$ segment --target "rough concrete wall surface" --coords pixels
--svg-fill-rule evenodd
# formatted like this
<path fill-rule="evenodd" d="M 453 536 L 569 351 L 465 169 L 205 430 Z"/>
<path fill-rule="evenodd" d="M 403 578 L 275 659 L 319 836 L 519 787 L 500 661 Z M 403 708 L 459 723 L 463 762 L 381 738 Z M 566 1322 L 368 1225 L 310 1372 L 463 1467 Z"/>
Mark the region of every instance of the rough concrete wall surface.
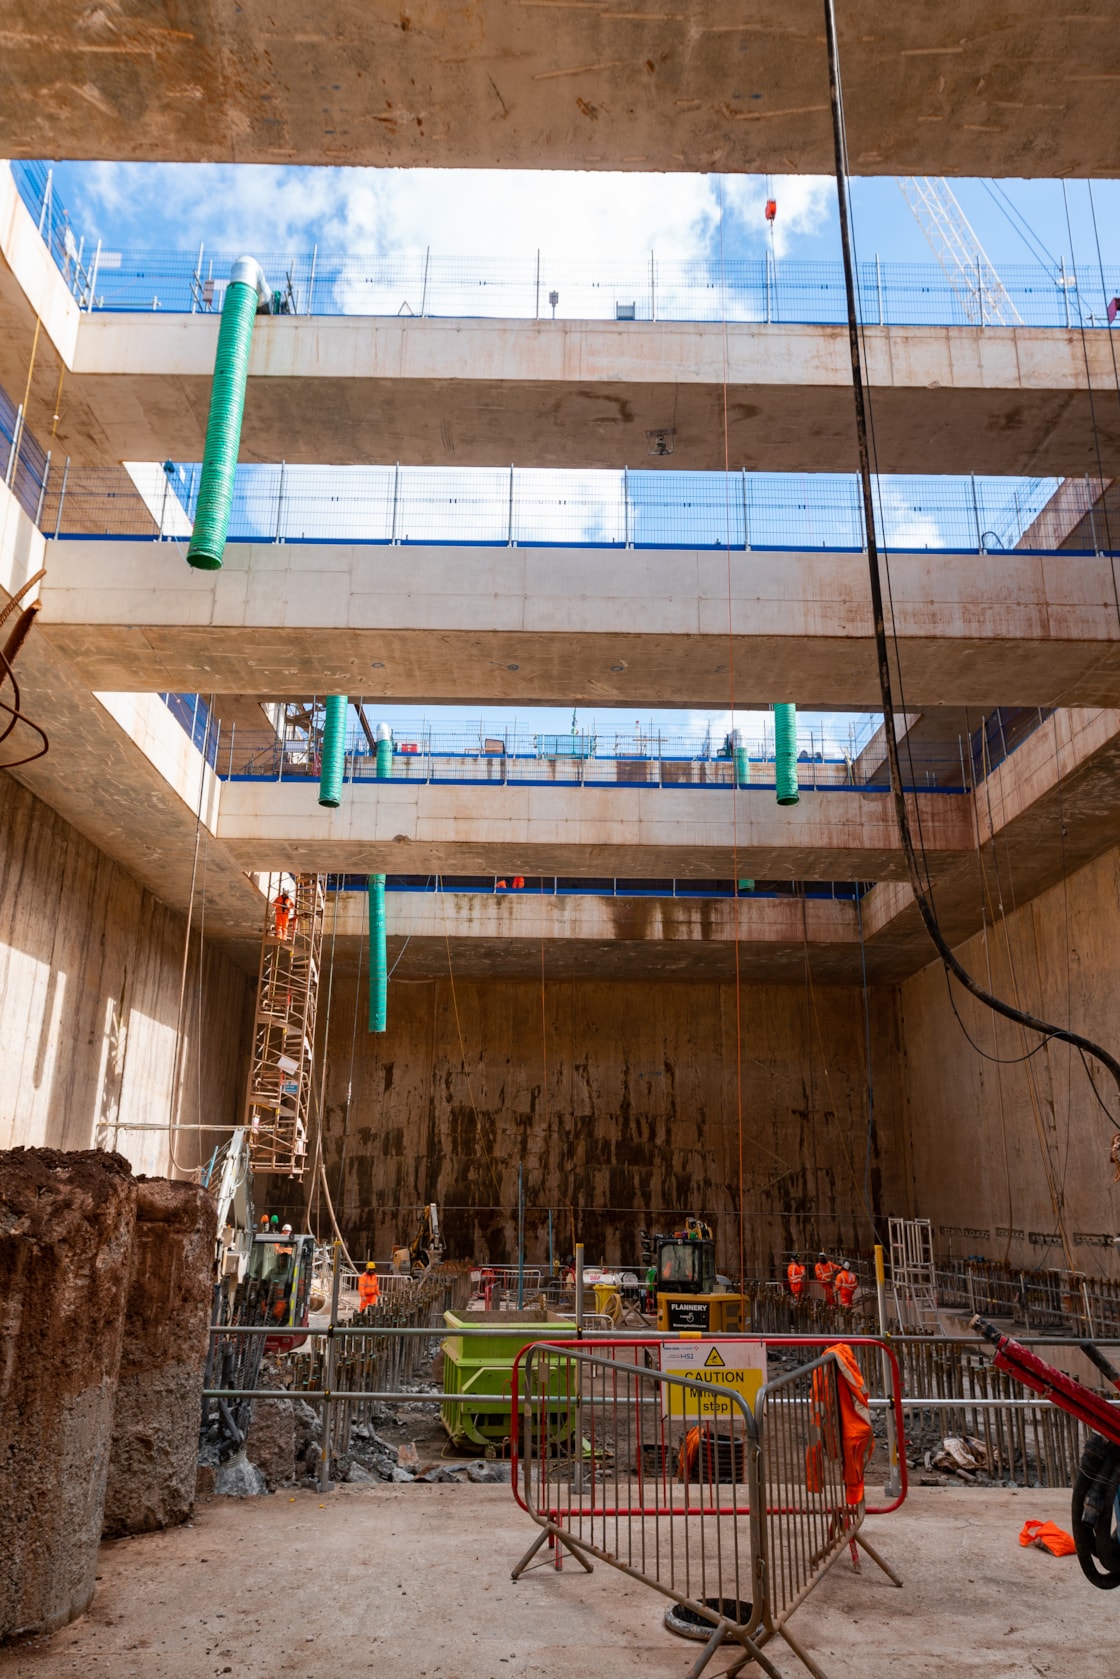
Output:
<path fill-rule="evenodd" d="M 1120 1227 L 1120 1192 L 1107 1157 L 1116 1125 L 1097 1101 L 1076 1052 L 1056 1042 L 1023 1059 L 1039 1041 L 955 989 L 956 1008 L 974 1041 L 1003 1064 L 986 1060 L 968 1044 L 953 1016 L 940 964 L 933 964 L 899 987 L 900 1026 L 905 1047 L 906 1125 L 912 1161 L 914 1213 L 932 1219 L 939 1248 L 957 1253 L 976 1253 L 1028 1267 L 1064 1267 L 1063 1226 L 1076 1267 L 1094 1275 L 1117 1276 L 1117 1259 L 1110 1242 Z M 1120 1042 L 1120 850 L 1113 850 L 1013 912 L 1013 883 L 1004 877 L 1002 890 L 1008 916 L 958 950 L 959 957 L 975 977 L 994 991 L 1055 1023 L 1067 1024 L 1115 1052 Z M 1103 1101 L 1115 1112 L 1116 1092 L 1099 1066 L 1094 1073 Z"/>
<path fill-rule="evenodd" d="M 8 777 L 0 777 L 0 1004 L 5 1022 L 5 1054 L 0 1060 L 0 1146 L 116 1147 L 137 1169 L 160 1173 L 173 1169 L 165 1133 L 127 1130 L 127 1123 L 156 1123 L 170 1118 L 176 1075 L 176 1045 L 184 923 L 44 804 Z M 179 1113 L 184 1120 L 234 1124 L 242 1095 L 242 1028 L 252 983 L 222 955 L 208 946 L 199 985 L 196 939 L 192 947 L 179 1075 Z M 210 1146 L 181 1135 L 176 1152 L 180 1164 L 192 1164 Z"/>
<path fill-rule="evenodd" d="M 137 1186 L 137 1216 L 104 1511 L 105 1538 L 170 1526 L 187 1519 L 194 1499 L 201 1400 L 208 1336 L 217 1209 L 210 1193 L 194 1184 L 141 1178 Z"/>
<path fill-rule="evenodd" d="M 719 1263 L 729 1274 L 738 1274 L 738 1066 L 735 987 L 713 983 L 616 984 L 556 981 L 539 984 L 495 981 L 391 985 L 388 1033 L 368 1035 L 364 985 L 355 999 L 353 977 L 335 975 L 326 1078 L 325 1161 L 342 1228 L 355 1257 L 385 1257 L 394 1243 L 412 1236 L 422 1202 L 439 1202 L 452 1257 L 515 1257 L 518 1163 L 524 1162 L 527 1248 L 530 1260 L 547 1259 L 549 1208 L 558 1256 L 583 1239 L 589 1260 L 638 1260 L 638 1228 L 671 1229 L 688 1212 L 705 1213 L 716 1227 Z M 744 985 L 740 1005 L 747 1266 L 768 1268 L 785 1250 L 811 1240 L 867 1245 L 871 1232 L 863 1207 L 868 1140 L 862 1002 L 857 990 L 803 985 Z M 890 1082 L 897 1064 L 892 1011 L 883 1008 L 873 1021 L 878 1113 L 893 1115 Z M 889 1151 L 876 1131 L 871 1140 L 868 1198 L 895 1211 L 903 1190 L 888 1173 Z"/>
<path fill-rule="evenodd" d="M 4 1554 L 0 1575 L 0 1641 L 25 1633 L 54 1630 L 85 1610 L 93 1594 L 135 1222 L 136 1187 L 127 1161 L 112 1153 L 22 1149 L 0 1153 L 0 1308 L 4 1342 L 0 1374 L 0 1525 Z"/>

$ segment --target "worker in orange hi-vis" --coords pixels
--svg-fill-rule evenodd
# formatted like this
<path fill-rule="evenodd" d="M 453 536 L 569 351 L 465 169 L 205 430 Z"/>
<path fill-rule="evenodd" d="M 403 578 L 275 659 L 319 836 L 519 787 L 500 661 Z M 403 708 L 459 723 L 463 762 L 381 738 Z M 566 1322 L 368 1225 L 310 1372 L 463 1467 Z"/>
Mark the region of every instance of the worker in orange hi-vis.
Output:
<path fill-rule="evenodd" d="M 844 1260 L 836 1274 L 834 1284 L 837 1298 L 840 1305 L 843 1309 L 852 1310 L 855 1292 L 859 1285 L 859 1280 L 849 1261 Z"/>
<path fill-rule="evenodd" d="M 816 1281 L 820 1284 L 825 1305 L 831 1306 L 835 1304 L 834 1281 L 838 1268 L 822 1250 L 814 1267 L 814 1274 Z"/>
<path fill-rule="evenodd" d="M 806 1268 L 800 1261 L 798 1254 L 793 1254 L 786 1270 L 787 1281 L 791 1297 L 796 1303 L 801 1299 L 804 1287 L 806 1274 Z"/>
<path fill-rule="evenodd" d="M 512 878 L 512 890 L 520 890 L 525 888 L 525 878 L 518 875 Z"/>
<path fill-rule="evenodd" d="M 359 1278 L 358 1286 L 359 1300 L 359 1309 L 363 1312 L 373 1307 L 378 1303 L 380 1290 L 375 1261 L 371 1260 L 367 1262 L 366 1270 Z"/>
<path fill-rule="evenodd" d="M 293 910 L 293 902 L 290 896 L 285 890 L 281 890 L 273 902 L 276 936 L 282 939 L 287 937 L 289 925 Z"/>

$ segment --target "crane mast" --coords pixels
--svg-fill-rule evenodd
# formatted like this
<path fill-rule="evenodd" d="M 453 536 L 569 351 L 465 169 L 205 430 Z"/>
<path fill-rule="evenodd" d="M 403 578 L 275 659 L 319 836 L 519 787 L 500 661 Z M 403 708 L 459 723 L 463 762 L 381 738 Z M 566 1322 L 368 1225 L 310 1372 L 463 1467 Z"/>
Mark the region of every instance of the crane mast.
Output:
<path fill-rule="evenodd" d="M 975 325 L 1022 325 L 1022 319 L 950 187 L 945 179 L 925 177 L 896 177 L 896 181 L 953 289 L 960 299 L 968 320 Z"/>

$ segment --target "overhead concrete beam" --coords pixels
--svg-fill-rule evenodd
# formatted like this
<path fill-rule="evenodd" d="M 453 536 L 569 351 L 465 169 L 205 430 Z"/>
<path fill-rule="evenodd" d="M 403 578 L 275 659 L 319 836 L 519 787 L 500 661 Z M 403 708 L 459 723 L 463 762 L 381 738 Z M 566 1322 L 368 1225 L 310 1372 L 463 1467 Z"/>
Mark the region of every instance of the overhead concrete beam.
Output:
<path fill-rule="evenodd" d="M 255 871 L 282 867 L 318 872 L 492 874 L 703 878 L 736 876 L 812 880 L 900 878 L 906 872 L 888 795 L 850 789 L 803 793 L 798 807 L 779 808 L 771 792 L 585 787 L 454 786 L 399 783 L 348 784 L 342 806 L 332 812 L 318 805 L 315 785 L 241 780 L 224 783 L 217 832 L 232 858 Z M 972 846 L 971 812 L 965 797 L 920 794 L 916 801 L 933 866 Z"/>
<path fill-rule="evenodd" d="M 173 13 L 107 10 L 63 0 L 44 10 L 32 0 L 12 0 L 7 9 L 0 86 L 0 144 L 18 156 L 350 165 L 820 173 L 832 168 L 822 17 L 812 0 L 768 0 L 745 13 L 718 0 L 672 9 L 485 0 L 461 7 L 425 4 L 371 10 L 332 0 L 314 10 L 283 0 L 265 15 L 250 7 L 227 12 L 194 3 Z M 1114 20 L 1108 8 L 1067 15 L 1026 0 L 1009 0 L 994 11 L 963 0 L 926 7 L 867 0 L 838 16 L 852 169 L 866 174 L 1015 175 L 1111 174 L 1119 147 L 1108 94 L 1120 72 Z"/>
<path fill-rule="evenodd" d="M 604 467 L 664 464 L 671 469 L 849 470 L 855 462 L 846 328 L 755 323 L 527 321 L 350 317 L 263 317 L 255 330 L 240 454 L 244 462 L 359 464 L 398 459 L 414 465 Z M 867 327 L 865 333 L 866 374 L 873 401 L 881 472 L 1012 474 L 1120 472 L 1120 416 L 1091 398 L 1114 381 L 1107 333 L 1044 328 Z M 79 311 L 5 169 L 0 171 L 0 385 L 28 396 L 28 424 L 79 465 L 102 467 L 124 461 L 201 460 L 218 328 L 215 316 Z M 650 455 L 646 432 L 673 428 L 673 455 Z"/>
<path fill-rule="evenodd" d="M 221 787 L 211 768 L 155 693 L 104 693 L 96 697 L 37 622 L 16 661 L 23 713 L 46 731 L 49 747 L 46 755 L 9 772 L 150 890 L 159 901 L 184 911 L 192 901 L 192 881 L 198 909 L 204 898 L 212 924 L 234 935 L 260 934 L 261 900 L 257 886 L 211 839 Z M 0 605 L 42 564 L 43 539 L 9 490 L 0 485 Z M 0 764 L 8 764 L 36 750 L 40 740 L 26 724 L 19 724 L 0 749 Z"/>
<path fill-rule="evenodd" d="M 854 904 L 840 900 L 785 898 L 697 899 L 542 895 L 530 892 L 492 895 L 451 890 L 437 893 L 386 892 L 387 960 L 399 980 L 446 976 L 449 962 L 456 977 L 540 977 L 543 945 L 548 978 L 734 979 L 737 961 L 741 977 L 803 978 L 806 942 L 812 945 L 812 970 L 819 979 L 858 978 L 859 942 Z M 346 891 L 329 898 L 324 943 L 342 969 L 368 966 L 366 894 Z"/>
<path fill-rule="evenodd" d="M 262 317 L 254 336 L 240 457 L 246 462 L 361 464 L 399 460 L 415 465 L 604 468 L 658 465 L 645 433 L 673 427 L 674 452 L 661 463 L 673 471 L 734 469 L 846 471 L 856 463 L 847 336 L 842 326 L 434 319 Z M 1120 472 L 1120 414 L 1091 398 L 1114 383 L 1107 333 L 1045 328 L 984 329 L 918 326 L 865 329 L 866 373 L 874 409 L 879 470 L 886 473 L 1078 474 L 1092 468 Z M 201 460 L 218 326 L 213 316 L 83 314 L 55 433 L 55 447 L 88 466 L 127 460 Z M 33 414 L 53 414 L 58 373 L 44 359 L 33 387 Z"/>
<path fill-rule="evenodd" d="M 49 543 L 42 616 L 55 644 L 94 689 L 304 696 L 334 691 L 392 702 L 725 706 L 729 697 L 728 651 L 734 655 L 737 703 L 748 708 L 786 699 L 813 708 L 878 708 L 879 696 L 865 556 L 857 553 L 736 551 L 729 558 L 724 551 L 685 550 L 230 544 L 221 572 L 196 572 L 185 566 L 177 544 L 69 540 Z M 1011 551 L 990 554 L 894 553 L 889 558 L 893 622 L 908 706 L 1120 704 L 1120 635 L 1111 560 L 1093 555 L 1042 556 Z"/>

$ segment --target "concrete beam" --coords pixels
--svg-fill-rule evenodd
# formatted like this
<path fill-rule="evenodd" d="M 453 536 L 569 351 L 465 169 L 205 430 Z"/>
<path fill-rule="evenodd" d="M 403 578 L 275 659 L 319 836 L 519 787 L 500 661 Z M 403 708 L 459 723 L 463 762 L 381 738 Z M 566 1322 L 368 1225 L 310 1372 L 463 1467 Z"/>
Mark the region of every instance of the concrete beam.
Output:
<path fill-rule="evenodd" d="M 35 625 L 16 662 L 23 711 L 46 730 L 50 745 L 46 756 L 9 772 L 148 888 L 159 901 L 184 911 L 190 901 L 192 876 L 199 892 L 204 884 L 207 909 L 213 925 L 237 936 L 259 936 L 262 903 L 257 887 L 211 838 L 221 787 L 215 775 L 155 693 L 92 693 L 39 623 Z M 0 604 L 42 564 L 43 540 L 10 492 L 0 485 Z M 0 763 L 9 763 L 39 745 L 31 731 L 20 726 L 0 748 Z"/>
<path fill-rule="evenodd" d="M 93 689 L 305 696 L 317 692 L 345 692 L 387 702 L 724 706 L 728 699 L 728 557 L 723 551 L 266 545 L 230 544 L 221 572 L 198 573 L 185 566 L 177 544 L 51 541 L 42 615 L 56 645 Z M 1089 555 L 1040 556 L 1013 551 L 978 556 L 940 553 L 891 554 L 890 583 L 907 703 L 916 707 L 1120 704 L 1120 634 L 1110 560 Z M 788 699 L 810 708 L 876 708 L 879 702 L 865 557 L 859 553 L 737 551 L 731 555 L 731 619 L 738 705 L 750 707 Z"/>
<path fill-rule="evenodd" d="M 4 29 L 0 145 L 17 155 L 352 165 L 779 172 L 828 172 L 832 159 L 820 7 L 807 0 L 767 0 L 744 14 L 718 0 L 673 10 L 486 0 L 461 8 L 426 5 L 372 12 L 333 0 L 311 14 L 294 0 L 227 13 L 197 4 L 177 13 L 91 10 L 79 0 L 60 0 L 46 11 L 31 0 L 11 0 Z M 1065 16 L 1027 0 L 1008 0 L 992 13 L 969 0 L 945 0 L 934 9 L 869 0 L 839 12 L 852 168 L 861 173 L 1030 175 L 1111 174 L 1118 138 L 1108 94 L 1120 71 L 1114 19 L 1108 9 Z"/>
<path fill-rule="evenodd" d="M 674 450 L 667 469 L 722 470 L 725 377 L 729 462 L 734 469 L 844 471 L 855 465 L 847 331 L 842 327 L 734 324 L 262 317 L 255 334 L 240 456 L 246 462 L 361 464 L 397 459 L 416 465 L 598 468 L 651 467 L 646 431 L 674 427 Z M 864 338 L 882 473 L 1078 474 L 1096 468 L 1098 439 L 1105 471 L 1120 473 L 1120 413 L 1097 402 L 1095 433 L 1091 394 L 1114 385 L 1107 333 L 1041 328 L 868 327 Z M 53 444 L 80 464 L 99 466 L 125 460 L 201 460 L 218 324 L 214 316 L 83 314 Z M 35 424 L 53 414 L 59 372 L 45 350 L 36 365 L 31 413 Z M 27 351 L 17 338 L 0 361 L 0 382 L 26 379 Z"/>
<path fill-rule="evenodd" d="M 388 963 L 399 979 L 442 977 L 450 960 L 455 977 L 541 977 L 542 943 L 546 946 L 546 971 L 550 978 L 734 979 L 737 957 L 741 976 L 791 980 L 803 978 L 805 943 L 811 944 L 814 978 L 856 980 L 859 967 L 859 943 L 854 904 L 836 900 L 764 899 L 710 900 L 583 897 L 528 894 L 491 895 L 465 892 L 386 893 Z M 361 957 L 363 973 L 368 968 L 367 909 L 365 894 L 347 891 L 330 900 L 324 941 L 344 971 Z"/>
<path fill-rule="evenodd" d="M 816 880 L 901 878 L 905 870 L 888 796 L 854 790 L 803 793 L 799 806 L 779 809 L 771 792 L 611 787 L 430 786 L 412 783 L 349 784 L 343 805 L 333 812 L 318 806 L 316 785 L 234 780 L 223 785 L 217 834 L 231 856 L 247 869 L 430 873 L 705 878 L 747 877 Z M 973 847 L 971 811 L 964 797 L 921 795 L 916 800 L 932 865 Z"/>

